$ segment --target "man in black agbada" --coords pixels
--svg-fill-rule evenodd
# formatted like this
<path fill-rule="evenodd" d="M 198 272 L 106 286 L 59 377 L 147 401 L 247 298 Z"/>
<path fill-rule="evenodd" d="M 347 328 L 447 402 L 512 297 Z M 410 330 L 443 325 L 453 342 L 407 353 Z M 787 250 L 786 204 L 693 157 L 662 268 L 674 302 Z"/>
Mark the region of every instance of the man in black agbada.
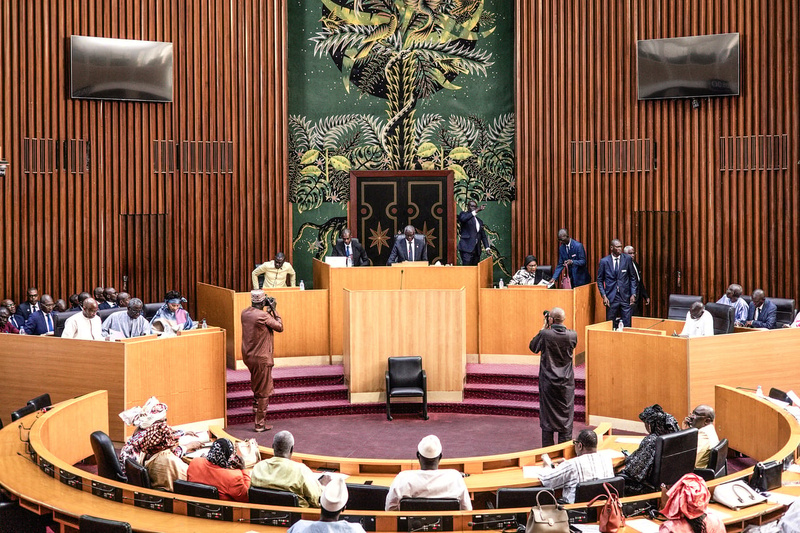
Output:
<path fill-rule="evenodd" d="M 530 343 L 530 350 L 534 353 L 539 353 L 541 357 L 539 371 L 540 424 L 542 432 L 542 448 L 554 444 L 554 432 L 558 432 L 558 442 L 562 443 L 572 439 L 574 411 L 574 393 L 575 387 L 573 365 L 573 351 L 577 344 L 577 332 L 564 327 L 565 313 L 561 308 L 556 307 L 546 315 L 543 327 Z"/>

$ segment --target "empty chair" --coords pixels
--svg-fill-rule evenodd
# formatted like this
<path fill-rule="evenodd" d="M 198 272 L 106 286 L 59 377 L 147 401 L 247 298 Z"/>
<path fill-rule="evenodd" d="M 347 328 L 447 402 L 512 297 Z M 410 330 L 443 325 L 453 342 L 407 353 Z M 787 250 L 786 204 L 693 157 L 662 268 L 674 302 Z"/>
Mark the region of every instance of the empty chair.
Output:
<path fill-rule="evenodd" d="M 400 511 L 439 511 L 460 510 L 460 501 L 455 498 L 404 498 L 400 500 Z"/>
<path fill-rule="evenodd" d="M 389 488 L 384 486 L 357 484 L 347 484 L 348 494 L 347 508 L 350 510 L 367 510 L 384 511 L 386 500 L 389 492 Z"/>
<path fill-rule="evenodd" d="M 145 467 L 136 461 L 126 457 L 125 464 L 125 470 L 127 478 L 129 484 L 148 489 L 152 488 L 149 475 Z"/>
<path fill-rule="evenodd" d="M 44 408 L 52 405 L 50 395 L 46 393 L 32 399 L 28 401 L 28 405 L 33 405 L 36 410 L 40 410 Z"/>
<path fill-rule="evenodd" d="M 735 321 L 735 307 L 730 305 L 720 304 L 710 302 L 705 305 L 705 309 L 712 315 L 714 322 L 714 335 L 726 334 L 733 333 Z"/>
<path fill-rule="evenodd" d="M 575 499 L 575 503 L 588 502 L 597 496 L 607 494 L 603 484 L 607 483 L 616 489 L 621 498 L 624 493 L 625 482 L 623 477 L 619 476 L 614 477 L 588 481 L 578 483 L 576 487 Z"/>
<path fill-rule="evenodd" d="M 552 273 L 553 269 L 551 265 L 540 265 L 535 269 L 543 275 L 543 277 L 550 278 L 552 278 Z"/>
<path fill-rule="evenodd" d="M 543 492 L 551 492 L 543 487 L 523 487 L 521 488 L 498 488 L 496 495 L 496 508 L 530 508 L 536 504 L 536 498 L 538 493 Z M 542 503 L 550 503 L 543 498 Z"/>
<path fill-rule="evenodd" d="M 174 481 L 173 486 L 175 493 L 195 497 L 213 499 L 219 499 L 219 491 L 217 487 L 210 485 L 182 480 L 179 479 Z"/>
<path fill-rule="evenodd" d="M 655 460 L 648 481 L 649 485 L 655 490 L 663 483 L 669 487 L 684 475 L 693 472 L 696 458 L 698 437 L 696 428 L 690 428 L 685 430 L 658 436 L 656 441 Z"/>
<path fill-rule="evenodd" d="M 112 442 L 108 435 L 102 431 L 95 431 L 90 436 L 90 441 L 94 454 L 98 469 L 98 475 L 119 482 L 127 483 L 127 479 L 121 468 Z"/>
<path fill-rule="evenodd" d="M 132 529 L 130 523 L 105 519 L 86 515 L 82 515 L 79 520 L 79 531 L 82 533 L 131 533 Z"/>
<path fill-rule="evenodd" d="M 12 422 L 37 411 L 36 407 L 29 404 L 11 413 L 10 417 Z"/>
<path fill-rule="evenodd" d="M 708 468 L 695 469 L 694 473 L 702 477 L 707 481 L 727 475 L 727 465 L 728 443 L 728 439 L 723 439 L 717 444 L 711 448 L 709 456 Z"/>
<path fill-rule="evenodd" d="M 248 498 L 250 503 L 288 507 L 299 507 L 299 502 L 298 495 L 292 492 L 280 490 L 262 488 L 251 486 L 248 493 Z"/>
<path fill-rule="evenodd" d="M 673 320 L 685 320 L 686 316 L 694 302 L 702 302 L 702 296 L 675 294 L 671 294 L 669 298 L 668 319 Z"/>
<path fill-rule="evenodd" d="M 793 322 L 796 313 L 795 308 L 795 299 L 775 298 L 768 297 L 766 299 L 772 302 L 777 307 L 776 318 L 776 328 L 780 328 Z"/>
<path fill-rule="evenodd" d="M 389 357 L 388 362 L 388 369 L 385 375 L 386 383 L 386 415 L 388 420 L 392 421 L 391 410 L 391 397 L 420 397 L 422 401 L 422 416 L 425 420 L 429 419 L 427 412 L 427 387 L 426 374 L 422 367 L 422 358 L 418 356 L 407 356 L 405 357 Z"/>

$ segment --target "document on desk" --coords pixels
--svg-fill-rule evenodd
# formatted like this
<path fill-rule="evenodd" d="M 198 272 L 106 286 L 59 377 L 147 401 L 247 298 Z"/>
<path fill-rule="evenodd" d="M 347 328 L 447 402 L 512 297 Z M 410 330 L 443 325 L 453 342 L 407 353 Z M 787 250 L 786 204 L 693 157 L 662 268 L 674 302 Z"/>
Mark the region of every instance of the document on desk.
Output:
<path fill-rule="evenodd" d="M 714 515 L 722 521 L 723 521 L 727 520 L 731 518 L 731 515 L 723 511 L 716 509 L 711 508 L 707 508 L 706 512 L 710 515 Z"/>
<path fill-rule="evenodd" d="M 626 526 L 631 528 L 642 533 L 658 533 L 661 524 L 645 519 L 636 519 L 630 520 L 630 519 L 625 522 Z"/>
<path fill-rule="evenodd" d="M 550 467 L 548 467 L 537 465 L 531 465 L 529 466 L 523 466 L 523 478 L 528 479 L 539 479 L 540 475 L 545 469 L 552 470 Z"/>
<path fill-rule="evenodd" d="M 794 502 L 798 500 L 798 497 L 791 495 L 782 493 L 772 492 L 768 492 L 768 502 L 788 506 L 792 505 Z"/>
<path fill-rule="evenodd" d="M 602 449 L 596 452 L 603 456 L 606 456 L 612 460 L 617 459 L 623 458 L 624 454 L 620 451 L 612 449 Z"/>
<path fill-rule="evenodd" d="M 570 530 L 577 530 L 583 533 L 599 533 L 599 524 L 570 524 Z"/>
<path fill-rule="evenodd" d="M 615 438 L 614 442 L 618 444 L 633 444 L 638 446 L 640 444 L 643 437 L 638 437 L 634 436 L 628 437 L 619 437 L 619 436 Z"/>

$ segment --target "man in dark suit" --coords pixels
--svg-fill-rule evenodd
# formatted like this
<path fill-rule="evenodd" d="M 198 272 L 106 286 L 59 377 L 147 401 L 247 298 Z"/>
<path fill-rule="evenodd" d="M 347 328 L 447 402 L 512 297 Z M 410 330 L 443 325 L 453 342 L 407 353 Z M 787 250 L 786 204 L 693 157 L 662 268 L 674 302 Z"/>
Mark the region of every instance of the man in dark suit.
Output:
<path fill-rule="evenodd" d="M 32 287 L 27 290 L 27 301 L 20 303 L 17 309 L 16 314 L 20 317 L 23 322 L 27 321 L 32 313 L 40 309 L 39 302 L 39 297 L 38 288 Z"/>
<path fill-rule="evenodd" d="M 23 329 L 25 322 L 20 315 L 16 314 L 17 307 L 14 301 L 10 299 L 6 299 L 1 301 L 0 302 L 0 307 L 4 307 L 8 310 L 10 315 L 9 322 L 11 324 L 17 329 L 21 331 Z"/>
<path fill-rule="evenodd" d="M 51 295 L 42 295 L 40 306 L 40 310 L 32 313 L 26 322 L 24 328 L 25 333 L 29 335 L 35 335 L 54 334 L 57 319 L 57 315 L 53 310 L 55 305 Z"/>
<path fill-rule="evenodd" d="M 353 266 L 364 266 L 369 265 L 369 260 L 366 252 L 362 245 L 358 241 L 353 239 L 351 235 L 351 231 L 346 227 L 341 233 L 341 242 L 337 242 L 333 250 L 333 256 L 351 258 L 350 264 Z"/>
<path fill-rule="evenodd" d="M 104 290 L 104 295 L 105 301 L 99 305 L 99 310 L 111 309 L 119 307 L 117 303 L 117 293 L 116 289 L 112 287 L 109 287 Z"/>
<path fill-rule="evenodd" d="M 763 289 L 756 289 L 752 294 L 752 300 L 749 305 L 747 321 L 745 323 L 745 327 L 772 329 L 776 329 L 777 325 L 777 307 L 771 302 L 767 300 Z"/>
<path fill-rule="evenodd" d="M 563 269 L 566 268 L 573 288 L 588 284 L 591 280 L 587 267 L 587 263 L 585 250 L 582 244 L 575 240 L 571 239 L 567 230 L 562 228 L 558 231 L 559 249 L 559 256 L 558 263 L 551 279 L 558 280 Z"/>
<path fill-rule="evenodd" d="M 400 235 L 396 237 L 395 243 L 387 262 L 387 266 L 391 266 L 393 263 L 409 261 L 423 261 L 427 262 L 427 244 L 424 235 L 417 235 L 414 226 L 409 225 L 404 228 L 404 235 Z"/>
<path fill-rule="evenodd" d="M 636 301 L 633 308 L 632 315 L 635 316 L 642 316 L 642 310 L 644 304 L 649 306 L 650 300 L 649 295 L 646 287 L 643 281 L 642 272 L 640 265 L 635 258 L 636 253 L 634 247 L 629 245 L 624 248 L 624 253 L 630 257 L 632 261 L 634 273 L 636 279 L 638 291 Z"/>
<path fill-rule="evenodd" d="M 469 266 L 473 266 L 477 265 L 480 259 L 481 251 L 481 246 L 486 249 L 490 249 L 490 243 L 484 228 L 484 223 L 476 214 L 485 209 L 485 205 L 478 206 L 476 201 L 470 200 L 467 205 L 469 209 L 458 214 L 458 221 L 460 225 L 460 238 L 458 244 L 458 248 L 461 259 L 462 265 Z"/>
<path fill-rule="evenodd" d="M 610 246 L 610 254 L 602 259 L 599 264 L 597 278 L 597 285 L 606 309 L 606 320 L 614 320 L 614 327 L 618 326 L 618 316 L 626 327 L 630 327 L 632 307 L 636 301 L 637 287 L 636 277 L 633 272 L 632 260 L 629 256 L 622 253 L 622 243 L 617 239 L 612 239 Z"/>

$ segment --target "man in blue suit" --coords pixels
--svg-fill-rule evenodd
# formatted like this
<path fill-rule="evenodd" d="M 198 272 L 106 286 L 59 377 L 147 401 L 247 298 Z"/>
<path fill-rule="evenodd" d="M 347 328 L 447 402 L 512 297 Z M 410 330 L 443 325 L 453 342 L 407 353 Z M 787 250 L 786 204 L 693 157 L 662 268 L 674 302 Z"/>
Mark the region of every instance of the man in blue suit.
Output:
<path fill-rule="evenodd" d="M 765 292 L 761 289 L 756 289 L 752 294 L 752 300 L 749 306 L 747 320 L 745 323 L 745 327 L 772 329 L 776 329 L 777 325 L 777 308 L 775 304 L 766 299 Z"/>
<path fill-rule="evenodd" d="M 606 307 L 606 320 L 614 320 L 614 328 L 618 325 L 618 316 L 626 327 L 631 327 L 631 320 L 632 306 L 636 303 L 637 283 L 630 256 L 623 254 L 623 247 L 621 241 L 613 239 L 610 245 L 610 254 L 600 260 L 597 277 L 598 289 L 603 299 L 603 303 Z"/>
<path fill-rule="evenodd" d="M 476 214 L 485 209 L 485 205 L 478 206 L 476 201 L 470 200 L 467 205 L 468 210 L 461 212 L 458 216 L 458 221 L 460 225 L 460 238 L 458 244 L 458 249 L 462 264 L 474 266 L 479 263 L 481 252 L 481 245 L 486 249 L 490 249 L 490 243 L 484 228 L 484 223 Z"/>
<path fill-rule="evenodd" d="M 414 226 L 409 225 L 405 227 L 403 236 L 397 236 L 395 243 L 387 262 L 387 266 L 391 266 L 393 263 L 409 261 L 423 261 L 427 262 L 427 243 L 424 235 L 417 235 Z"/>
<path fill-rule="evenodd" d="M 568 231 L 562 228 L 558 233 L 558 239 L 560 243 L 558 264 L 552 276 L 552 280 L 558 280 L 561 273 L 565 266 L 573 288 L 584 285 L 589 284 L 591 280 L 587 267 L 586 253 L 583 245 L 579 242 L 570 238 Z"/>
<path fill-rule="evenodd" d="M 29 335 L 35 335 L 54 334 L 57 319 L 57 315 L 53 310 L 55 303 L 50 295 L 44 294 L 39 303 L 40 310 L 32 313 L 26 322 L 24 328 L 25 333 Z"/>

